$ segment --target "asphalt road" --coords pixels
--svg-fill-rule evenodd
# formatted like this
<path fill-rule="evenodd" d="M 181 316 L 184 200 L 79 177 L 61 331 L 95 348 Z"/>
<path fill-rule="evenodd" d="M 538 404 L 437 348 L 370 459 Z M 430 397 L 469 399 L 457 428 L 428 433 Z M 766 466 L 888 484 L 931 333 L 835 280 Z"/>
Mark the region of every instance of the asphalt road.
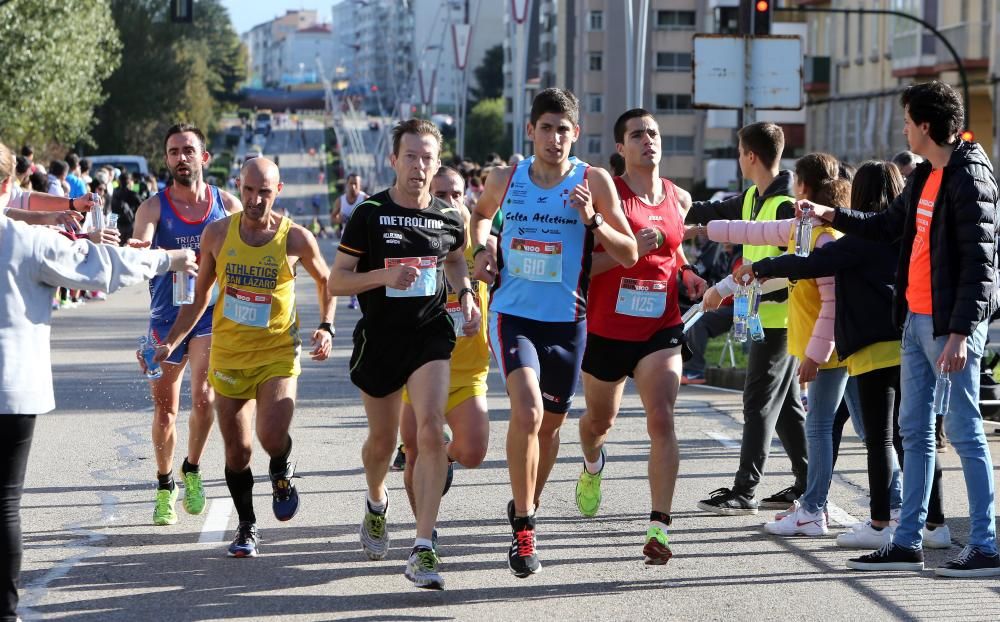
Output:
<path fill-rule="evenodd" d="M 583 402 L 578 398 L 562 436 L 561 454 L 541 504 L 538 534 L 544 573 L 521 581 L 508 572 L 505 559 L 509 536 L 504 507 L 510 496 L 504 448 L 509 406 L 496 372 L 490 376 L 491 444 L 486 461 L 478 470 L 457 469 L 454 486 L 442 505 L 439 524 L 446 592 L 418 591 L 401 575 L 415 529 L 398 473 L 389 475 L 392 551 L 384 562 L 366 561 L 357 539 L 365 488 L 359 453 L 367 428 L 358 393 L 348 381 L 349 336 L 359 314 L 339 304 L 334 357 L 322 364 L 304 360 L 293 432 L 302 508 L 295 520 L 279 524 L 270 514 L 266 455 L 254 452 L 257 513 L 263 541 L 258 559 L 233 560 L 224 554 L 237 522 L 224 484 L 221 438 L 214 432 L 202 463 L 210 502 L 203 516 L 181 515 L 173 527 L 151 526 L 155 467 L 150 439 L 151 404 L 133 357 L 135 338 L 144 333 L 148 297 L 144 287 L 135 287 L 98 302 L 55 314 L 52 343 L 58 410 L 39 418 L 24 495 L 24 619 L 125 620 L 526 620 L 646 620 L 821 619 L 825 620 L 1000 619 L 1000 580 L 941 580 L 931 572 L 871 574 L 846 570 L 844 561 L 857 553 L 836 547 L 834 537 L 843 527 L 820 539 L 781 539 L 765 535 L 760 527 L 769 516 L 720 517 L 699 512 L 695 504 L 713 489 L 731 484 L 741 429 L 740 394 L 720 390 L 684 387 L 679 398 L 676 424 L 681 450 L 681 471 L 674 505 L 673 560 L 665 567 L 644 567 L 640 553 L 649 509 L 645 462 L 648 450 L 643 411 L 630 385 L 609 444 L 602 511 L 594 520 L 578 516 L 573 491 L 581 463 L 576 426 Z M 853 434 L 846 434 L 831 495 L 843 523 L 867 515 L 867 482 L 864 449 Z M 958 553 L 968 534 L 967 505 L 958 457 L 951 451 L 940 456 L 945 470 L 945 507 L 955 544 L 950 551 L 927 551 L 930 568 Z M 308 160 L 296 148 L 280 154 L 287 199 L 311 194 Z M 791 484 L 788 465 L 776 440 L 762 491 L 765 495 Z M 315 291 L 307 275 L 298 281 L 298 301 L 303 327 L 319 322 Z M 176 458 L 179 466 L 187 436 L 185 413 Z M 1000 455 L 1000 436 L 990 436 L 995 465 Z M 290 144 L 278 130 L 273 145 Z M 323 241 L 324 253 L 332 259 L 332 242 Z"/>

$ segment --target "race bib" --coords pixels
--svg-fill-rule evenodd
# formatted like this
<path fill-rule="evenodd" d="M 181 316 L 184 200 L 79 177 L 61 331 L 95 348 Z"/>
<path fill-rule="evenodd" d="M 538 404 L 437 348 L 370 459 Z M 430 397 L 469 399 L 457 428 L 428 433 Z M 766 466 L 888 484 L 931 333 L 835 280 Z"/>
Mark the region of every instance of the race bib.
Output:
<path fill-rule="evenodd" d="M 409 288 L 402 290 L 389 287 L 385 288 L 387 297 L 420 297 L 433 296 L 437 290 L 437 256 L 423 257 L 385 258 L 385 267 L 389 268 L 398 265 L 411 266 L 418 269 L 418 275 L 415 281 Z"/>
<path fill-rule="evenodd" d="M 261 328 L 267 328 L 270 319 L 272 298 L 271 294 L 264 294 L 246 291 L 230 286 L 226 286 L 223 302 L 223 313 L 224 317 L 239 324 Z"/>
<path fill-rule="evenodd" d="M 465 322 L 460 302 L 456 301 L 446 303 L 446 310 L 453 322 L 456 337 L 463 337 L 465 336 L 463 331 Z"/>
<path fill-rule="evenodd" d="M 513 238 L 506 260 L 509 266 L 509 272 L 513 276 L 539 282 L 562 282 L 562 242 L 542 242 L 517 238 Z"/>
<path fill-rule="evenodd" d="M 652 318 L 661 317 L 665 311 L 667 295 L 667 283 L 662 281 L 622 278 L 616 305 L 616 313 L 635 317 Z"/>

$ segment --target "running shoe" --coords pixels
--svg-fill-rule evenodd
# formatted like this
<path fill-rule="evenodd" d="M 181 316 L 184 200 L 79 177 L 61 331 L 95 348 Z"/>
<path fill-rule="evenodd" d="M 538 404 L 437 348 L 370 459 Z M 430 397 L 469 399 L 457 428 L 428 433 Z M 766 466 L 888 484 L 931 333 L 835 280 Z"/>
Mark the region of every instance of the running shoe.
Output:
<path fill-rule="evenodd" d="M 718 514 L 731 516 L 740 515 L 754 515 L 758 513 L 758 503 L 752 498 L 727 488 L 720 488 L 711 492 L 709 498 L 702 500 L 697 504 L 700 509 Z"/>
<path fill-rule="evenodd" d="M 775 514 L 774 520 L 779 521 L 798 510 L 801 506 L 800 501 L 796 500 L 788 508 Z M 824 506 L 824 515 L 828 526 L 830 523 L 828 508 Z M 876 546 L 871 548 L 877 548 Z"/>
<path fill-rule="evenodd" d="M 823 512 L 811 513 L 800 506 L 796 511 L 779 520 L 766 523 L 763 528 L 768 534 L 783 536 L 822 536 L 828 533 L 826 518 Z"/>
<path fill-rule="evenodd" d="M 387 525 L 388 496 L 386 499 L 386 510 L 380 514 L 371 509 L 366 496 L 365 503 L 365 513 L 360 528 L 360 539 L 364 552 L 370 560 L 376 561 L 384 559 L 388 553 L 390 540 Z"/>
<path fill-rule="evenodd" d="M 235 538 L 228 548 L 228 556 L 237 558 L 254 557 L 258 556 L 259 535 L 255 524 L 248 521 L 239 522 Z"/>
<path fill-rule="evenodd" d="M 435 527 L 432 531 L 432 548 L 435 554 L 440 557 L 439 552 L 439 545 L 438 547 L 439 541 L 438 531 Z"/>
<path fill-rule="evenodd" d="M 682 375 L 680 381 L 682 385 L 702 385 L 706 383 L 706 379 L 704 373 L 700 372 L 688 372 L 683 374 Z"/>
<path fill-rule="evenodd" d="M 786 508 L 795 501 L 799 499 L 804 492 L 796 487 L 792 486 L 782 490 L 772 495 L 761 500 L 758 506 L 762 509 L 782 509 Z"/>
<path fill-rule="evenodd" d="M 442 496 L 446 495 L 452 486 L 454 475 L 454 461 L 449 457 L 447 457 L 448 466 L 447 467 L 446 480 L 443 491 Z M 451 442 L 451 435 L 447 427 L 444 428 L 444 441 L 445 445 Z"/>
<path fill-rule="evenodd" d="M 390 467 L 390 470 L 395 471 L 404 471 L 406 464 L 406 458 L 403 444 L 399 444 L 397 450 L 395 457 Z"/>
<path fill-rule="evenodd" d="M 438 571 L 440 560 L 434 551 L 425 547 L 415 547 L 408 558 L 404 575 L 419 588 L 438 590 L 444 590 L 444 580 Z"/>
<path fill-rule="evenodd" d="M 920 571 L 924 569 L 922 549 L 910 549 L 892 544 L 891 541 L 875 552 L 856 558 L 849 559 L 846 563 L 847 567 L 856 570 L 879 571 L 908 570 L 913 571 Z"/>
<path fill-rule="evenodd" d="M 650 526 L 646 533 L 646 539 L 643 551 L 646 565 L 666 565 L 672 556 L 672 552 L 669 546 L 669 539 L 667 533 L 662 529 L 658 527 Z"/>
<path fill-rule="evenodd" d="M 989 554 L 971 546 L 966 546 L 958 556 L 935 569 L 935 574 L 939 576 L 960 578 L 973 577 L 985 577 L 1000 576 L 1000 557 L 997 553 Z"/>
<path fill-rule="evenodd" d="M 510 499 L 507 505 L 507 515 L 510 526 L 513 531 L 516 515 L 516 509 L 514 499 Z"/>
<path fill-rule="evenodd" d="M 185 496 L 183 502 L 183 506 L 186 512 L 193 515 L 200 515 L 204 510 L 206 501 L 202 478 L 200 472 L 188 472 L 183 474 L 185 492 Z"/>
<path fill-rule="evenodd" d="M 351 296 L 350 299 L 348 306 L 348 309 L 359 309 L 360 306 L 358 300 L 356 296 Z"/>
<path fill-rule="evenodd" d="M 291 481 L 294 476 L 295 463 L 287 462 L 284 472 L 269 474 L 272 485 L 272 509 L 275 516 L 279 521 L 288 521 L 296 515 L 299 507 L 299 497 L 296 487 Z"/>
<path fill-rule="evenodd" d="M 836 541 L 838 546 L 846 548 L 854 548 L 871 550 L 881 548 L 890 542 L 894 529 L 890 526 L 879 529 L 874 528 L 870 520 L 867 520 L 838 535 Z"/>
<path fill-rule="evenodd" d="M 508 564 L 511 572 L 518 578 L 525 578 L 533 574 L 541 573 L 542 567 L 537 555 L 536 546 L 535 521 L 533 517 L 518 517 L 514 522 L 514 531 L 509 551 Z"/>
<path fill-rule="evenodd" d="M 585 464 L 577 482 L 575 493 L 577 506 L 582 515 L 586 517 L 592 517 L 596 515 L 600 507 L 602 499 L 601 486 L 604 465 L 606 464 L 606 457 L 603 447 L 601 450 L 602 466 L 601 471 L 596 474 L 588 473 Z"/>
<path fill-rule="evenodd" d="M 922 544 L 924 548 L 933 549 L 947 549 L 952 546 L 950 530 L 947 524 L 936 527 L 932 530 L 925 526 L 922 531 Z"/>
<path fill-rule="evenodd" d="M 179 490 L 176 484 L 170 489 L 157 488 L 156 493 L 156 500 L 153 515 L 153 521 L 154 525 L 159 526 L 172 525 L 178 523 L 178 517 L 175 510 L 175 505 L 179 495 Z"/>

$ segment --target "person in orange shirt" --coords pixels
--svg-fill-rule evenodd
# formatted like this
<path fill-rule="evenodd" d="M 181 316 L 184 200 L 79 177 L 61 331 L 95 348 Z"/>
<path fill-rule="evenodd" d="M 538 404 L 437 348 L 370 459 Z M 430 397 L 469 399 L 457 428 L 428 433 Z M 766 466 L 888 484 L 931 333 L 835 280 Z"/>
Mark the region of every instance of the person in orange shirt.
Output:
<path fill-rule="evenodd" d="M 924 158 L 887 211 L 866 213 L 799 202 L 798 209 L 808 208 L 841 231 L 873 239 L 888 240 L 902 238 L 893 305 L 893 320 L 902 328 L 900 430 L 906 458 L 903 468 L 903 509 L 892 541 L 873 553 L 849 560 L 848 567 L 859 570 L 923 570 L 922 527 L 927 515 L 935 458 L 935 382 L 939 375 L 950 378 L 950 408 L 942 408 L 946 433 L 961 459 L 969 497 L 970 521 L 969 543 L 959 555 L 936 569 L 936 575 L 951 577 L 1000 576 L 1000 565 L 995 532 L 993 463 L 983 428 L 978 402 L 980 365 L 990 318 L 1000 306 L 997 284 L 997 218 L 998 188 L 990 160 L 980 145 L 961 140 L 959 136 L 965 122 L 962 100 L 950 86 L 936 81 L 907 87 L 900 98 L 905 115 L 904 132 L 911 150 Z"/>

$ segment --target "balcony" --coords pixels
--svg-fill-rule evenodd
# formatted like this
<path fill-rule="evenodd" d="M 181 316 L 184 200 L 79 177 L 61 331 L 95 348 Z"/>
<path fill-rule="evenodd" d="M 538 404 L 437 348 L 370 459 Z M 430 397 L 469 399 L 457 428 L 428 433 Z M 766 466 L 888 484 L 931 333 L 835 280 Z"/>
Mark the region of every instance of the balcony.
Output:
<path fill-rule="evenodd" d="M 979 68 L 984 69 L 988 67 L 990 54 L 990 25 L 982 23 L 962 23 L 938 29 L 955 49 L 967 69 Z M 936 40 L 936 55 L 937 67 L 939 71 L 955 69 L 956 65 L 953 57 L 947 48 L 941 41 Z"/>
<path fill-rule="evenodd" d="M 823 92 L 829 91 L 830 83 L 830 69 L 831 61 L 830 57 L 824 56 L 806 56 L 804 66 L 804 89 L 806 93 Z"/>

